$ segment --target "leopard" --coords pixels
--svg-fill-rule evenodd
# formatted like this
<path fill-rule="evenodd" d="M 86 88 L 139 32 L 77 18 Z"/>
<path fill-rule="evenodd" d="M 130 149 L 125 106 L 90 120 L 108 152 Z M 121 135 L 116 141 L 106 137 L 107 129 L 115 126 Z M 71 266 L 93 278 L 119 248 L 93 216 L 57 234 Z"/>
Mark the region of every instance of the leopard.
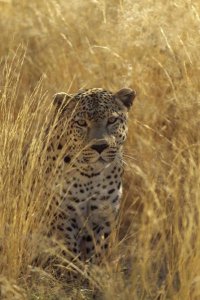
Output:
<path fill-rule="evenodd" d="M 51 233 L 63 241 L 67 249 L 73 257 L 76 257 L 82 261 L 97 263 L 101 262 L 102 257 L 109 249 L 111 233 L 116 229 L 122 195 L 122 182 L 124 166 L 123 163 L 123 149 L 124 143 L 127 137 L 128 127 L 128 116 L 134 100 L 136 96 L 136 92 L 130 88 L 123 88 L 116 92 L 112 92 L 102 88 L 92 88 L 79 91 L 73 94 L 62 92 L 56 93 L 53 98 L 54 116 L 55 121 L 52 136 L 50 140 L 47 153 L 48 167 L 49 172 L 56 167 L 55 179 L 49 188 L 54 189 L 54 193 L 53 200 L 56 204 L 58 208 L 51 224 Z"/>

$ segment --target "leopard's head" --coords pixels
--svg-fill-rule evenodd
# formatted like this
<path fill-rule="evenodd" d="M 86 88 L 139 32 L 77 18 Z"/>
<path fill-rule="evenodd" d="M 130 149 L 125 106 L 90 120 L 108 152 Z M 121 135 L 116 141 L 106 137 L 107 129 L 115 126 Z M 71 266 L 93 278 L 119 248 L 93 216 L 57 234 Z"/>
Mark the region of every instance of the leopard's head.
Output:
<path fill-rule="evenodd" d="M 62 143 L 68 143 L 69 147 L 69 156 L 76 157 L 77 165 L 86 167 L 87 165 L 100 166 L 106 166 L 116 159 L 121 152 L 122 147 L 127 135 L 127 127 L 128 113 L 133 103 L 136 93 L 132 89 L 124 88 L 115 93 L 110 92 L 100 88 L 95 88 L 77 92 L 79 93 L 71 95 L 64 93 L 59 93 L 54 96 L 54 103 L 56 106 L 59 117 L 58 127 L 62 132 Z"/>

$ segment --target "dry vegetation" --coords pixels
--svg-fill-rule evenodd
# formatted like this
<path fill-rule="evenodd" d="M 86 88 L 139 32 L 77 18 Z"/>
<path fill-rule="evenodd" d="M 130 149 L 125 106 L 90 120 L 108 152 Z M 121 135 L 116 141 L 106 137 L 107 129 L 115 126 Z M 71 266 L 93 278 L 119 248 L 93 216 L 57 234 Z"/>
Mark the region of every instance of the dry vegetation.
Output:
<path fill-rule="evenodd" d="M 200 165 L 199 161 L 200 149 L 199 129 L 200 123 L 200 64 L 199 60 L 200 42 L 200 4 L 198 0 L 145 1 L 141 0 L 52 0 L 48 1 L 44 0 L 6 0 L 0 2 L 0 65 L 1 69 L 0 86 L 0 150 L 0 200 L 0 299 L 90 299 L 92 295 L 92 286 L 100 289 L 102 299 L 192 299 L 200 299 L 200 232 L 199 228 L 200 198 Z M 93 275 L 88 281 L 92 284 L 86 288 L 83 284 L 71 286 L 55 277 L 50 270 L 32 266 L 32 258 L 42 250 L 45 257 L 55 251 L 43 237 L 41 231 L 42 224 L 48 224 L 45 214 L 51 200 L 43 197 L 43 178 L 45 149 L 43 147 L 44 132 L 51 114 L 52 95 L 60 90 L 74 92 L 83 87 L 102 87 L 115 91 L 124 86 L 135 88 L 138 94 L 131 114 L 129 136 L 125 152 L 126 169 L 124 184 L 125 188 L 121 216 L 121 224 L 111 252 L 111 257 L 104 267 L 94 270 Z M 22 167 L 28 149 L 27 168 Z"/>

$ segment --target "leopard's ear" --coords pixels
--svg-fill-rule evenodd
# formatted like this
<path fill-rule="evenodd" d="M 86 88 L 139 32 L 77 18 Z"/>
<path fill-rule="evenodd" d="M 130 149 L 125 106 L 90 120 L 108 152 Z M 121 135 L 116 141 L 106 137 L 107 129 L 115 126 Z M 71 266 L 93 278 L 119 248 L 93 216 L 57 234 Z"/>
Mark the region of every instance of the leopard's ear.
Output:
<path fill-rule="evenodd" d="M 56 109 L 60 109 L 64 108 L 64 107 L 68 102 L 71 97 L 72 96 L 64 92 L 59 92 L 61 93 L 56 93 L 53 97 L 53 104 L 58 108 Z"/>
<path fill-rule="evenodd" d="M 129 88 L 122 88 L 124 89 L 120 89 L 117 93 L 114 94 L 115 99 L 117 99 L 129 110 L 133 103 L 133 101 L 136 96 L 136 92 L 133 90 Z"/>

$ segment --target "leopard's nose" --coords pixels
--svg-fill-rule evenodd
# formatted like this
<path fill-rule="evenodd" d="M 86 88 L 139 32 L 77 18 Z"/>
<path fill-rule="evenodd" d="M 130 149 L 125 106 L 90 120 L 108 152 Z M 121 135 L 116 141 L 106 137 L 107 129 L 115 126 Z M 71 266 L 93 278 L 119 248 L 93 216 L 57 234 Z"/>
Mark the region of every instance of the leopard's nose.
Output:
<path fill-rule="evenodd" d="M 102 152 L 107 148 L 108 148 L 108 144 L 104 144 L 106 143 L 102 144 L 95 144 L 91 146 L 92 149 L 96 151 L 100 154 Z"/>

